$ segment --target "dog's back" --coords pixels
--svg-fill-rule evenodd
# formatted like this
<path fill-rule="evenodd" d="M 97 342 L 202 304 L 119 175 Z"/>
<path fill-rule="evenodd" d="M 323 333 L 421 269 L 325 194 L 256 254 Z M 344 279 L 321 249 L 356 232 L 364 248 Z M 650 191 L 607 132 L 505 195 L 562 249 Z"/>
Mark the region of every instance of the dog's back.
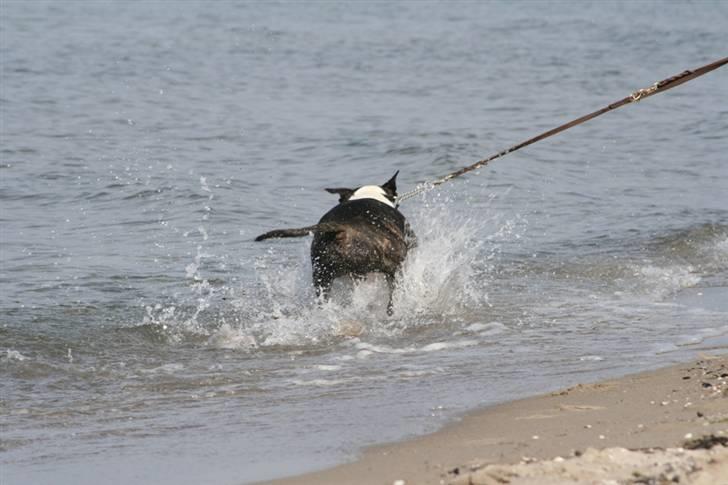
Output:
<path fill-rule="evenodd" d="M 339 195 L 339 204 L 326 213 L 316 225 L 297 228 L 273 230 L 259 236 L 254 240 L 259 241 L 274 238 L 301 237 L 313 232 L 314 237 L 311 247 L 311 257 L 314 285 L 318 295 L 327 296 L 334 279 L 344 276 L 358 278 L 374 272 L 384 274 L 390 288 L 388 312 L 392 312 L 392 293 L 395 278 L 407 254 L 408 249 L 416 245 L 415 237 L 404 217 L 396 207 L 397 190 L 395 185 L 398 172 L 382 186 L 368 185 L 355 189 L 345 188 L 326 188 L 328 192 Z"/>
<path fill-rule="evenodd" d="M 382 272 L 389 280 L 393 280 L 408 251 L 407 226 L 404 216 L 395 208 L 373 199 L 357 199 L 343 202 L 333 208 L 322 217 L 318 225 L 337 226 L 338 230 L 315 233 L 311 248 L 314 284 L 325 292 L 334 279 L 343 276 L 361 277 L 371 272 Z"/>

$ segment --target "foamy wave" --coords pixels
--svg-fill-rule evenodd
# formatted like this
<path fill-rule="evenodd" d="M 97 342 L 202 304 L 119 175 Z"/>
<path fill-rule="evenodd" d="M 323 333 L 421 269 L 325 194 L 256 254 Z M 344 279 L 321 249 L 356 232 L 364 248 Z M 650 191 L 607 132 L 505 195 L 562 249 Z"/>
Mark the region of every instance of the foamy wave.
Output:
<path fill-rule="evenodd" d="M 475 340 L 459 340 L 461 341 L 445 342 L 436 342 L 422 346 L 418 351 L 425 352 L 439 351 L 448 349 L 459 348 L 477 345 L 479 341 Z"/>
<path fill-rule="evenodd" d="M 415 351 L 415 347 L 399 348 L 394 348 L 389 346 L 383 345 L 377 345 L 364 342 L 357 342 L 354 347 L 360 351 L 366 351 L 368 355 L 374 353 L 392 354 L 396 354 L 411 353 Z"/>
<path fill-rule="evenodd" d="M 19 351 L 11 349 L 6 349 L 6 354 L 4 359 L 2 360 L 11 361 L 21 361 L 21 362 L 28 359 L 29 358 L 23 355 L 19 352 Z"/>
<path fill-rule="evenodd" d="M 408 354 L 422 352 L 431 352 L 477 345 L 479 341 L 470 339 L 459 340 L 447 342 L 434 342 L 420 347 L 412 346 L 397 348 L 384 345 L 376 345 L 365 342 L 357 342 L 354 347 L 358 350 L 357 357 L 365 357 L 375 353 L 388 354 Z"/>
<path fill-rule="evenodd" d="M 441 374 L 446 371 L 441 367 L 435 367 L 433 368 L 418 370 L 408 370 L 402 371 L 397 374 L 399 377 L 407 379 L 412 378 L 419 378 L 428 376 Z"/>
<path fill-rule="evenodd" d="M 184 369 L 184 364 L 178 363 L 169 363 L 154 368 L 148 369 L 142 369 L 138 372 L 145 374 L 159 374 L 157 373 L 171 374 L 176 373 Z"/>
<path fill-rule="evenodd" d="M 212 334 L 208 340 L 208 344 L 215 348 L 222 349 L 242 349 L 246 350 L 255 348 L 258 346 L 255 338 L 239 328 L 234 328 L 226 322 L 219 329 Z"/>
<path fill-rule="evenodd" d="M 680 349 L 676 344 L 669 342 L 665 342 L 663 343 L 656 343 L 651 346 L 651 351 L 656 354 L 662 354 L 671 353 Z"/>
<path fill-rule="evenodd" d="M 290 381 L 293 385 L 304 386 L 329 387 L 339 385 L 351 381 L 351 379 L 326 379 L 320 378 L 318 379 L 304 380 L 294 379 Z"/>
<path fill-rule="evenodd" d="M 721 269 L 728 269 L 728 234 L 726 234 L 721 237 L 717 237 L 713 240 L 703 244 L 701 248 L 702 252 L 706 253 L 711 260 Z"/>
<path fill-rule="evenodd" d="M 676 336 L 675 343 L 678 346 L 692 346 L 701 344 L 709 340 L 728 335 L 728 325 L 726 325 L 721 327 L 698 329 L 694 331 L 694 333 Z"/>
<path fill-rule="evenodd" d="M 492 336 L 501 334 L 509 330 L 503 323 L 497 322 L 491 322 L 489 323 L 475 323 L 468 325 L 465 329 L 466 331 L 476 333 L 481 336 Z"/>
<path fill-rule="evenodd" d="M 714 246 L 717 252 L 728 258 L 728 235 L 727 235 L 721 239 L 719 239 L 715 242 Z"/>
<path fill-rule="evenodd" d="M 701 281 L 701 277 L 695 273 L 695 268 L 690 265 L 681 266 L 677 265 L 664 267 L 649 265 L 633 267 L 634 276 L 641 280 L 644 290 L 649 293 L 658 298 L 663 298 L 673 294 L 679 290 L 697 285 Z"/>
<path fill-rule="evenodd" d="M 296 386 L 313 387 L 320 387 L 324 388 L 350 384 L 356 382 L 368 381 L 368 382 L 385 380 L 391 378 L 391 375 L 369 375 L 367 376 L 353 376 L 338 378 L 331 378 L 319 377 L 308 379 L 291 379 L 287 381 Z M 403 379 L 418 379 L 429 376 L 441 374 L 445 372 L 443 368 L 439 367 L 424 369 L 407 369 L 396 373 L 396 376 Z"/>
<path fill-rule="evenodd" d="M 604 357 L 597 355 L 586 355 L 579 357 L 579 361 L 586 362 L 596 362 L 603 361 Z"/>

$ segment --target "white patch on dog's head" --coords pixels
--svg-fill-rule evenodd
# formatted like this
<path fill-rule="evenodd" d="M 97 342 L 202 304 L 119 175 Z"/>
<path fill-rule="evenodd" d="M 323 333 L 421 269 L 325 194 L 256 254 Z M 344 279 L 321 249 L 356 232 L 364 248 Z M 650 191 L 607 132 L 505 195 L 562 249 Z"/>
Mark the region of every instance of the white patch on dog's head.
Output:
<path fill-rule="evenodd" d="M 373 199 L 381 202 L 393 208 L 395 207 L 394 203 L 386 197 L 386 191 L 379 186 L 373 185 L 368 185 L 359 188 L 354 192 L 348 200 L 369 199 Z"/>

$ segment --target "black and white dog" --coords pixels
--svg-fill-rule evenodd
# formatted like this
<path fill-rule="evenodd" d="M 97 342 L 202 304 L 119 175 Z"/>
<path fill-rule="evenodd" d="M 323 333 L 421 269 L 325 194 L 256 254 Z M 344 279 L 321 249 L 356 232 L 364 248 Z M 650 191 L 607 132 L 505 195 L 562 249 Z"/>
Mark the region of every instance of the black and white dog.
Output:
<path fill-rule="evenodd" d="M 311 259 L 313 271 L 313 282 L 318 296 L 327 297 L 334 280 L 345 275 L 356 280 L 375 272 L 384 274 L 390 290 L 388 313 L 392 314 L 392 294 L 396 275 L 409 251 L 415 244 L 415 237 L 402 213 L 398 210 L 395 203 L 397 195 L 396 182 L 397 173 L 383 185 L 366 185 L 355 189 L 341 188 L 327 188 L 328 193 L 339 194 L 339 203 L 325 214 L 316 225 L 301 228 L 273 230 L 259 236 L 254 240 L 259 241 L 271 238 L 298 237 L 313 233 L 314 237 L 311 247 Z"/>

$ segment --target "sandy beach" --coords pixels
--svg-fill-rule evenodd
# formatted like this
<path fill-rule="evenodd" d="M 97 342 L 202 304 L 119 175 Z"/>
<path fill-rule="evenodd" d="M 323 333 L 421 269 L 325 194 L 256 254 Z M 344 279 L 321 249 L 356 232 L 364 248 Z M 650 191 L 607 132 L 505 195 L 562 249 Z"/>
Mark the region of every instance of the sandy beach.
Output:
<path fill-rule="evenodd" d="M 283 485 L 312 484 L 476 484 L 641 483 L 728 484 L 728 357 L 722 348 L 701 354 L 693 362 L 591 384 L 583 384 L 548 394 L 493 406 L 471 413 L 458 422 L 436 433 L 403 442 L 369 448 L 357 461 L 326 470 L 271 482 Z"/>

